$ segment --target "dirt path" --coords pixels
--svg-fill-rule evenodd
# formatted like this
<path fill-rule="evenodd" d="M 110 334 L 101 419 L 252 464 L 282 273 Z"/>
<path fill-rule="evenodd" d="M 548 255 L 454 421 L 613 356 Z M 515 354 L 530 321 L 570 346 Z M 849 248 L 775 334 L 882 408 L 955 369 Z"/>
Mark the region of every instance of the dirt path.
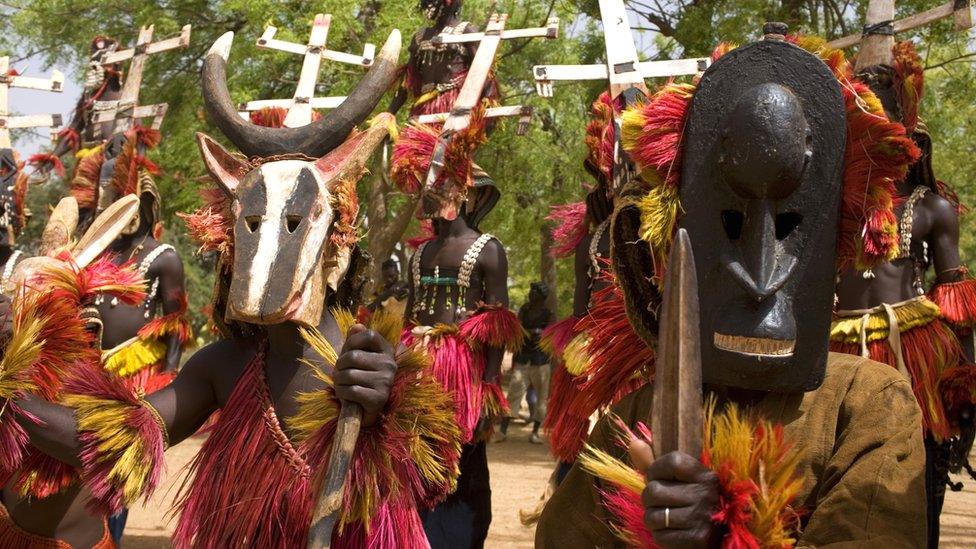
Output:
<path fill-rule="evenodd" d="M 532 548 L 533 532 L 520 524 L 517 511 L 534 509 L 555 463 L 549 458 L 544 446 L 532 445 L 527 442 L 529 429 L 516 422 L 511 428 L 507 442 L 489 445 L 489 455 L 493 493 L 493 518 L 487 548 Z M 163 516 L 169 509 L 183 476 L 184 466 L 199 448 L 201 440 L 195 439 L 179 445 L 167 453 L 167 474 L 156 496 L 147 505 L 132 509 L 123 545 L 125 549 L 148 549 L 167 548 L 174 523 Z M 976 482 L 968 481 L 963 492 L 949 493 L 942 518 L 942 547 L 950 549 L 971 549 L 976 546 Z"/>

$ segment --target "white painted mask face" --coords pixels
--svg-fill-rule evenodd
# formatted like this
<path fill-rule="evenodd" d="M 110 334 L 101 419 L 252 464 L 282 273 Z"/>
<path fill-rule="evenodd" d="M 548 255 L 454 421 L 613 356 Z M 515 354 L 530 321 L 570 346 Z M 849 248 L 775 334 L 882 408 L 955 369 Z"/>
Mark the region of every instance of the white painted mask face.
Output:
<path fill-rule="evenodd" d="M 327 292 L 336 288 L 346 274 L 351 247 L 334 245 L 331 237 L 339 216 L 333 203 L 332 191 L 335 185 L 358 180 L 370 155 L 388 133 L 384 125 L 379 125 L 355 136 L 320 159 L 312 161 L 290 159 L 268 162 L 256 168 L 232 155 L 207 136 L 198 133 L 198 140 L 204 160 L 211 174 L 233 200 L 234 236 L 233 272 L 227 302 L 226 319 L 265 325 L 290 321 L 313 326 L 319 324 Z M 348 211 L 347 217 L 355 218 L 355 211 Z"/>
<path fill-rule="evenodd" d="M 232 320 L 270 324 L 296 318 L 317 325 L 323 304 L 322 258 L 334 216 L 327 187 L 322 175 L 313 163 L 299 160 L 284 160 L 265 164 L 247 174 L 237 188 L 233 208 L 236 218 L 234 229 L 235 249 L 233 267 L 234 275 L 230 288 L 228 317 Z"/>

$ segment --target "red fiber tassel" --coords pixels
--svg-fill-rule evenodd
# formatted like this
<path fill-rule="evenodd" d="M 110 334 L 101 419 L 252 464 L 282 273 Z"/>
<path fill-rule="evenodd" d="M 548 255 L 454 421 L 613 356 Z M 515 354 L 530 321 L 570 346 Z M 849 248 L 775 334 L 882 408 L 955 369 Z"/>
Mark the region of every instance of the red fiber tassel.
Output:
<path fill-rule="evenodd" d="M 29 437 L 18 421 L 17 417 L 25 418 L 37 424 L 41 424 L 39 420 L 22 409 L 12 400 L 0 401 L 0 454 L 0 484 L 5 485 L 9 482 L 10 478 L 21 466 L 27 454 L 27 449 L 29 442 Z"/>
<path fill-rule="evenodd" d="M 540 347 L 548 353 L 553 362 L 560 362 L 564 351 L 566 347 L 579 332 L 576 328 L 580 317 L 570 316 L 549 326 L 544 330 L 540 339 Z"/>
<path fill-rule="evenodd" d="M 543 423 L 543 428 L 548 436 L 551 454 L 563 462 L 570 463 L 575 461 L 585 442 L 589 431 L 589 415 L 585 416 L 573 409 L 572 404 L 578 398 L 579 388 L 578 384 L 583 378 L 575 378 L 568 373 L 561 362 L 554 366 L 551 382 L 546 416 Z"/>
<path fill-rule="evenodd" d="M 589 314 L 581 320 L 579 329 L 590 336 L 585 350 L 590 358 L 586 380 L 582 382 L 580 396 L 574 404 L 577 414 L 588 416 L 603 407 L 614 403 L 624 396 L 646 384 L 653 377 L 654 365 L 654 352 L 635 331 L 629 321 L 623 295 L 610 271 L 605 271 L 604 277 L 611 283 L 596 293 Z"/>
<path fill-rule="evenodd" d="M 504 306 L 481 304 L 475 314 L 460 323 L 459 328 L 461 336 L 478 345 L 496 348 L 502 348 L 514 352 L 520 349 L 527 335 L 522 327 L 517 315 Z"/>
<path fill-rule="evenodd" d="M 550 252 L 553 257 L 562 258 L 571 256 L 588 233 L 587 215 L 587 209 L 585 201 L 569 204 L 552 206 L 546 220 L 555 224 L 551 234 L 553 245 Z"/>
<path fill-rule="evenodd" d="M 42 169 L 43 165 L 50 164 L 59 177 L 65 177 L 66 174 L 64 165 L 59 157 L 53 154 L 47 153 L 38 153 L 29 157 L 28 164 L 38 169 Z"/>
<path fill-rule="evenodd" d="M 956 282 L 937 284 L 929 293 L 930 299 L 938 305 L 941 310 L 943 318 L 955 327 L 959 328 L 972 329 L 976 323 L 976 280 L 968 279 Z"/>
<path fill-rule="evenodd" d="M 143 443 L 146 453 L 140 456 L 143 466 L 147 467 L 148 475 L 140 497 L 150 496 L 160 480 L 164 463 L 164 449 L 163 433 L 153 414 L 142 405 L 136 392 L 127 387 L 121 379 L 108 376 L 104 371 L 91 369 L 81 372 L 65 385 L 67 394 L 77 395 L 79 399 L 96 399 L 116 403 L 125 409 L 121 425 L 135 433 Z M 115 477 L 113 470 L 116 463 L 116 456 L 104 450 L 105 436 L 123 436 L 118 432 L 108 435 L 94 431 L 80 430 L 79 441 L 82 447 L 79 457 L 82 464 L 82 479 L 93 495 L 86 506 L 90 512 L 99 515 L 113 515 L 132 502 L 126 501 L 121 480 Z"/>
<path fill-rule="evenodd" d="M 406 245 L 410 248 L 415 250 L 425 243 L 436 238 L 432 220 L 428 219 L 420 220 L 420 230 L 418 235 L 406 240 Z"/>
<path fill-rule="evenodd" d="M 659 547 L 654 540 L 652 534 L 647 528 L 644 522 L 644 515 L 645 511 L 640 494 L 616 488 L 609 488 L 600 492 L 603 504 L 610 515 L 617 531 L 625 535 L 629 541 L 628 546 L 637 549 L 655 549 Z"/>
<path fill-rule="evenodd" d="M 73 128 L 67 127 L 58 132 L 58 138 L 66 141 L 70 150 L 77 151 L 80 145 L 80 134 Z"/>

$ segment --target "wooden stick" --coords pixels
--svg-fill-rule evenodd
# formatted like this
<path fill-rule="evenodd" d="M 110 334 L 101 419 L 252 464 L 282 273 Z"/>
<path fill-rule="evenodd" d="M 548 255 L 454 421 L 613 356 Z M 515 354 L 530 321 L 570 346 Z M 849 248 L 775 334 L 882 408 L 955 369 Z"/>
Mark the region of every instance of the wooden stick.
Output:
<path fill-rule="evenodd" d="M 656 369 L 653 385 L 653 396 L 650 421 L 652 428 L 655 459 L 672 452 L 681 451 L 698 459 L 702 449 L 703 423 L 702 374 L 700 344 L 700 316 L 697 275 L 689 236 L 685 229 L 679 229 L 671 249 L 665 282 Z"/>
<path fill-rule="evenodd" d="M 894 32 L 898 34 L 910 31 L 954 15 L 955 21 L 955 30 L 960 32 L 972 28 L 974 24 L 972 11 L 974 2 L 970 1 L 955 1 L 944 4 L 940 6 L 908 17 L 893 23 Z M 829 47 L 840 49 L 845 49 L 860 44 L 863 35 L 853 34 L 828 42 Z"/>
<path fill-rule="evenodd" d="M 636 67 L 639 61 L 636 45 L 633 36 L 625 6 L 621 0 L 600 0 L 599 4 L 604 31 L 604 37 L 611 98 L 616 98 L 626 90 L 634 88 L 638 89 L 648 98 L 650 93 L 645 84 L 642 76 Z"/>
<path fill-rule="evenodd" d="M 545 27 L 522 29 L 502 30 L 499 35 L 499 39 L 504 40 L 524 38 L 543 37 L 550 39 L 554 39 L 558 37 L 559 25 L 559 19 L 554 17 L 548 20 Z M 482 42 L 490 32 L 486 28 L 486 32 L 481 32 L 462 34 L 443 33 L 433 38 L 431 42 L 436 45 L 443 44 L 452 44 Z"/>
<path fill-rule="evenodd" d="M 190 41 L 191 25 L 185 25 L 178 36 L 156 42 L 149 43 L 145 48 L 145 54 L 150 55 L 173 49 L 188 47 Z M 102 62 L 103 66 L 115 64 L 133 58 L 136 54 L 136 48 L 131 48 L 114 52 L 108 54 L 104 57 Z"/>
<path fill-rule="evenodd" d="M 539 95 L 545 97 L 552 97 L 552 81 L 574 81 L 609 80 L 609 70 L 607 64 L 594 64 L 590 65 L 538 65 L 533 68 L 534 75 Z M 694 75 L 702 72 L 710 66 L 711 58 L 691 58 L 685 59 L 652 61 L 638 62 L 635 68 L 642 79 L 689 75 Z"/>
<path fill-rule="evenodd" d="M 303 56 L 303 64 L 295 91 L 292 99 L 250 101 L 240 106 L 242 118 L 248 118 L 247 113 L 271 107 L 278 107 L 288 109 L 283 126 L 291 128 L 306 126 L 311 123 L 314 109 L 324 108 L 337 108 L 346 98 L 337 96 L 321 98 L 314 97 L 322 59 L 366 67 L 371 66 L 375 55 L 375 44 L 366 44 L 362 56 L 329 50 L 326 47 L 332 16 L 320 13 L 315 15 L 307 44 L 298 44 L 275 39 L 277 28 L 272 26 L 267 27 L 256 43 L 258 47 L 282 51 Z"/>
<path fill-rule="evenodd" d="M 307 544 L 308 549 L 330 548 L 332 534 L 338 521 L 342 504 L 343 488 L 350 466 L 361 426 L 363 410 L 359 404 L 343 401 L 339 416 L 324 484 L 313 513 L 312 523 Z"/>
<path fill-rule="evenodd" d="M 3 55 L 0 59 L 0 148 L 8 149 L 12 147 L 10 130 L 40 127 L 59 127 L 62 123 L 62 118 L 60 114 L 41 114 L 17 116 L 10 116 L 9 103 L 9 88 L 18 88 L 58 92 L 63 91 L 64 76 L 59 70 L 53 69 L 51 77 L 46 79 L 42 78 L 23 76 L 10 76 L 9 57 Z"/>

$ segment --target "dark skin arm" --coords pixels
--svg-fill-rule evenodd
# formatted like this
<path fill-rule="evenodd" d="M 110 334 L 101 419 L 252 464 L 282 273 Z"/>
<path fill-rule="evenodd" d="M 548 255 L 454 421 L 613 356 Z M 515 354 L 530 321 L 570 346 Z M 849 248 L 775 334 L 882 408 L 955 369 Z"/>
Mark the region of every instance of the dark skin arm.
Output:
<path fill-rule="evenodd" d="M 167 315 L 179 312 L 182 306 L 182 297 L 185 293 L 185 280 L 183 263 L 177 254 L 171 250 L 162 254 L 154 263 L 152 276 L 157 276 L 159 280 L 159 293 L 161 297 L 162 313 Z M 177 334 L 173 334 L 168 337 L 165 371 L 176 371 L 179 367 L 182 354 L 182 347 Z"/>
<path fill-rule="evenodd" d="M 923 204 L 927 216 L 931 223 L 931 229 L 926 238 L 931 253 L 936 274 L 935 285 L 960 281 L 963 276 L 959 269 L 962 264 L 959 252 L 959 242 L 960 232 L 958 215 L 953 205 L 947 200 L 930 192 L 925 198 Z M 964 337 L 960 339 L 967 358 L 971 363 L 974 359 L 974 346 L 972 337 Z"/>
<path fill-rule="evenodd" d="M 175 445 L 194 434 L 230 394 L 239 376 L 255 353 L 252 347 L 228 341 L 221 341 L 205 347 L 193 355 L 171 385 L 145 398 L 159 413 L 166 425 L 171 445 Z M 364 408 L 364 425 L 369 426 L 376 422 L 386 404 L 396 369 L 392 348 L 376 332 L 353 327 L 339 357 L 334 378 L 336 394 L 341 400 L 359 403 Z M 26 397 L 17 403 L 41 420 L 42 426 L 22 421 L 33 445 L 55 458 L 74 466 L 80 466 L 77 424 L 72 408 L 42 401 L 34 397 Z"/>
<path fill-rule="evenodd" d="M 507 256 L 503 247 L 497 240 L 490 240 L 479 258 L 479 267 L 482 272 L 482 278 L 485 290 L 483 301 L 489 304 L 496 304 L 508 307 L 509 302 L 507 282 L 508 278 L 508 269 Z M 501 365 L 505 350 L 501 348 L 488 348 L 487 353 L 487 360 L 484 380 L 494 382 L 498 380 L 501 370 Z"/>

